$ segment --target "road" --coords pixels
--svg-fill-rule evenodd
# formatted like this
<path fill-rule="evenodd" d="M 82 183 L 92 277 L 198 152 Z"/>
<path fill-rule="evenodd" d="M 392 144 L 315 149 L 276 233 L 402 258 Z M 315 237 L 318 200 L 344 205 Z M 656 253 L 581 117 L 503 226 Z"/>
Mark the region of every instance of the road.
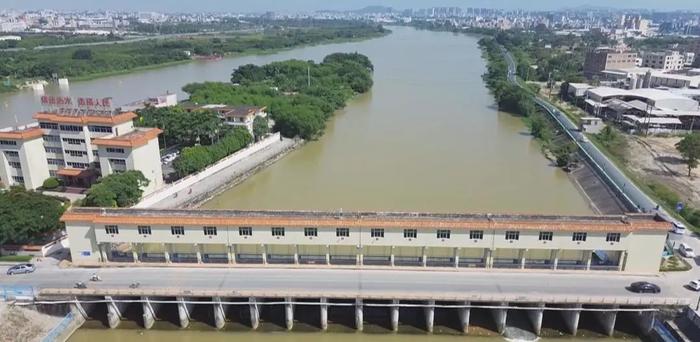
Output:
<path fill-rule="evenodd" d="M 398 270 L 389 272 L 385 270 L 257 268 L 230 268 L 214 269 L 192 268 L 117 268 L 89 269 L 79 268 L 63 269 L 45 263 L 40 265 L 35 273 L 24 275 L 0 275 L 0 284 L 7 286 L 32 286 L 37 290 L 44 288 L 72 288 L 77 281 L 84 281 L 90 288 L 121 289 L 128 290 L 130 284 L 140 282 L 140 289 L 247 291 L 317 293 L 343 293 L 349 295 L 414 295 L 419 297 L 468 295 L 557 298 L 613 297 L 632 300 L 636 298 L 684 298 L 690 301 L 696 300 L 696 293 L 679 286 L 676 278 L 666 276 L 609 274 L 602 277 L 599 273 L 490 271 L 466 270 L 460 271 L 440 270 Z M 662 294 L 634 294 L 625 288 L 632 282 L 642 280 L 650 281 L 662 287 Z M 99 282 L 88 282 L 89 278 L 94 272 L 103 279 Z"/>

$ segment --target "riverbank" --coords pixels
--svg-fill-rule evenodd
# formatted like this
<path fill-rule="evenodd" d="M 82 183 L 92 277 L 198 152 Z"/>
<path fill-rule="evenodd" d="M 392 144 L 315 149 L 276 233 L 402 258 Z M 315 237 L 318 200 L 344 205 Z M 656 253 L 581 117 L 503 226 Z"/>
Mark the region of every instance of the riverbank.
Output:
<path fill-rule="evenodd" d="M 99 59 L 105 59 L 108 65 L 126 66 L 121 69 L 91 72 L 81 75 L 71 75 L 61 70 L 52 72 L 73 82 L 78 82 L 119 75 L 124 75 L 189 63 L 197 61 L 189 56 L 202 50 L 205 54 L 220 55 L 229 58 L 273 54 L 299 48 L 336 43 L 354 42 L 382 37 L 392 32 L 381 27 L 364 26 L 359 24 L 356 26 L 340 27 L 297 28 L 292 31 L 283 31 L 254 35 L 246 33 L 230 34 L 222 37 L 196 36 L 187 40 L 174 38 L 165 40 L 156 38 L 121 44 L 59 48 L 48 50 L 34 50 L 11 52 L 4 52 L 5 55 L 18 57 L 10 60 L 16 70 L 12 81 L 16 84 L 22 84 L 28 81 L 46 80 L 47 74 L 35 74 L 42 71 L 44 61 L 61 61 L 55 68 L 71 70 L 87 70 L 100 67 L 92 62 Z M 0 87 L 0 93 L 16 92 L 20 87 Z M 88 51 L 86 58 L 77 58 L 76 53 L 80 50 Z M 30 73 L 31 75 L 17 76 L 22 73 Z"/>
<path fill-rule="evenodd" d="M 54 316 L 42 313 L 27 307 L 22 307 L 5 303 L 0 301 L 0 342 L 39 342 L 64 318 L 61 316 Z"/>

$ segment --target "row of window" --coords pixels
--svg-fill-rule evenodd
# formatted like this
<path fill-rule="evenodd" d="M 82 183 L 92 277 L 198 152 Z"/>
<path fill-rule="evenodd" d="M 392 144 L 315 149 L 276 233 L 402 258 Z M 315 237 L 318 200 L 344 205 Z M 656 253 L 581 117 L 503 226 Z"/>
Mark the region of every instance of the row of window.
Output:
<path fill-rule="evenodd" d="M 70 167 L 78 169 L 87 169 L 89 166 L 90 165 L 86 163 L 72 162 L 67 162 L 66 164 Z"/>
<path fill-rule="evenodd" d="M 54 153 L 59 154 L 63 153 L 62 149 L 59 147 L 55 147 L 45 146 L 45 151 L 48 153 Z"/>
<path fill-rule="evenodd" d="M 105 150 L 109 153 L 113 153 L 124 154 L 125 152 L 126 151 L 122 148 L 115 148 L 109 147 Z"/>
<path fill-rule="evenodd" d="M 271 235 L 275 237 L 285 237 L 285 227 L 271 227 Z M 309 227 L 304 229 L 304 237 L 318 237 L 318 228 Z M 372 238 L 384 238 L 384 229 L 380 228 L 374 228 L 369 231 Z M 451 234 L 451 230 L 437 230 L 436 235 L 437 239 L 450 239 Z M 217 227 L 206 226 L 202 228 L 205 236 L 213 236 L 217 235 Z M 606 242 L 620 242 L 621 233 L 608 233 L 606 237 Z M 505 231 L 505 240 L 519 240 L 519 231 Z M 553 232 L 539 232 L 539 241 L 552 241 L 553 237 Z M 575 232 L 572 236 L 572 241 L 586 241 L 587 233 L 583 232 Z M 184 226 L 171 226 L 171 235 L 184 235 L 185 231 Z M 349 237 L 350 233 L 349 228 L 336 228 L 336 237 Z M 483 230 L 472 230 L 470 233 L 470 239 L 479 240 L 483 239 Z M 239 236 L 252 236 L 253 232 L 251 227 L 239 227 Z M 417 238 L 417 229 L 404 229 L 404 238 Z M 141 235 L 151 235 L 151 226 L 138 226 L 138 233 Z M 118 234 L 118 226 L 113 225 L 105 226 L 107 234 L 113 235 Z"/>
<path fill-rule="evenodd" d="M 89 131 L 99 133 L 112 133 L 112 127 L 108 126 L 103 126 L 89 125 L 88 127 Z"/>
<path fill-rule="evenodd" d="M 70 150 L 65 150 L 65 154 L 66 153 L 73 157 L 83 157 L 87 155 L 87 153 L 86 151 Z"/>
<path fill-rule="evenodd" d="M 54 135 L 43 135 L 43 137 L 44 141 L 49 142 L 60 142 L 60 136 Z"/>
<path fill-rule="evenodd" d="M 24 184 L 24 178 L 20 176 L 13 176 L 12 178 L 15 182 L 19 183 Z"/>
<path fill-rule="evenodd" d="M 65 161 L 63 159 L 59 159 L 47 158 L 47 163 L 50 165 L 54 165 L 61 166 L 65 165 Z"/>
<path fill-rule="evenodd" d="M 17 143 L 16 141 L 8 140 L 0 140 L 0 145 L 4 145 L 15 146 L 17 145 Z"/>
<path fill-rule="evenodd" d="M 56 123 L 44 122 L 40 122 L 40 124 L 39 124 L 42 129 L 58 129 L 59 127 L 60 126 Z"/>
<path fill-rule="evenodd" d="M 9 164 L 9 166 L 16 169 L 21 169 L 21 163 L 19 162 L 11 161 L 7 163 Z"/>
<path fill-rule="evenodd" d="M 19 157 L 19 152 L 17 151 L 4 151 L 5 155 L 8 157 Z"/>
<path fill-rule="evenodd" d="M 61 139 L 68 144 L 73 145 L 80 145 L 85 143 L 85 141 L 84 139 L 66 138 Z"/>
<path fill-rule="evenodd" d="M 111 159 L 110 157 L 109 162 L 113 165 L 126 166 L 126 160 L 120 159 Z"/>
<path fill-rule="evenodd" d="M 64 131 L 73 132 L 79 132 L 83 131 L 83 128 L 81 126 L 73 125 L 60 125 L 60 130 Z"/>

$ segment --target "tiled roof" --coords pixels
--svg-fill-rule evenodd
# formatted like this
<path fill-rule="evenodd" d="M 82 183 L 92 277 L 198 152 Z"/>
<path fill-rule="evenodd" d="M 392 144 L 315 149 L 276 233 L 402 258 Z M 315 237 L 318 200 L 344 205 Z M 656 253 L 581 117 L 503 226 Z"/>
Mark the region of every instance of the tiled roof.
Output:
<path fill-rule="evenodd" d="M 4 131 L 0 132 L 0 139 L 17 140 L 28 140 L 40 138 L 43 136 L 44 132 L 41 128 L 37 127 L 34 127 L 26 129 L 14 130 Z"/>
<path fill-rule="evenodd" d="M 114 115 L 102 115 L 92 114 L 80 115 L 72 114 L 50 113 L 39 112 L 34 115 L 34 117 L 37 121 L 58 123 L 75 124 L 85 125 L 86 124 L 95 124 L 118 125 L 132 120 L 139 116 L 132 112 L 126 112 Z"/>
<path fill-rule="evenodd" d="M 115 137 L 101 138 L 96 138 L 92 139 L 92 144 L 99 146 L 124 147 L 132 148 L 146 145 L 150 141 L 157 138 L 162 132 L 162 130 L 155 128 L 147 128 L 145 129 L 137 129 L 127 134 Z"/>
<path fill-rule="evenodd" d="M 120 209 L 98 209 L 76 208 L 64 214 L 62 218 L 63 222 L 89 222 L 97 224 L 168 225 L 256 226 L 313 227 L 361 227 L 384 228 L 416 228 L 497 229 L 571 231 L 631 232 L 636 231 L 665 231 L 670 228 L 670 224 L 653 215 L 635 214 L 611 216 L 568 216 L 524 215 L 455 214 L 358 212 L 354 213 L 271 211 L 201 210 Z"/>

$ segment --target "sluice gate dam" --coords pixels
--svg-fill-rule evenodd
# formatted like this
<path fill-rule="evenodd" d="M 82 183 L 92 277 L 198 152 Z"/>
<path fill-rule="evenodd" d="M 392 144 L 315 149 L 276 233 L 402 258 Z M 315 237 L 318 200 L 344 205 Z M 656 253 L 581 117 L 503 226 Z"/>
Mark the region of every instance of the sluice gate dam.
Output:
<path fill-rule="evenodd" d="M 288 330 L 292 330 L 296 322 L 304 322 L 325 331 L 330 323 L 343 319 L 360 332 L 366 323 L 384 325 L 396 332 L 405 315 L 422 321 L 422 329 L 431 334 L 435 325 L 456 325 L 461 332 L 468 333 L 472 320 L 488 321 L 501 335 L 509 324 L 508 315 L 516 312 L 525 313 L 531 333 L 539 335 L 545 320 L 555 320 L 562 323 L 570 335 L 576 335 L 581 318 L 584 314 L 597 323 L 598 329 L 608 335 L 613 336 L 618 319 L 633 321 L 640 334 L 647 334 L 653 327 L 653 322 L 659 310 L 688 305 L 686 300 L 666 297 L 636 298 L 601 296 L 520 296 L 467 293 L 459 296 L 438 294 L 427 296 L 406 294 L 376 293 L 371 294 L 276 291 L 224 291 L 157 289 L 106 289 L 42 289 L 37 303 L 70 304 L 85 318 L 103 321 L 111 328 L 117 328 L 129 311 L 140 326 L 150 330 L 156 321 L 172 317 L 181 328 L 187 328 L 194 317 L 218 329 L 223 329 L 230 320 L 242 323 L 252 329 L 258 329 L 262 321 L 277 321 Z"/>

